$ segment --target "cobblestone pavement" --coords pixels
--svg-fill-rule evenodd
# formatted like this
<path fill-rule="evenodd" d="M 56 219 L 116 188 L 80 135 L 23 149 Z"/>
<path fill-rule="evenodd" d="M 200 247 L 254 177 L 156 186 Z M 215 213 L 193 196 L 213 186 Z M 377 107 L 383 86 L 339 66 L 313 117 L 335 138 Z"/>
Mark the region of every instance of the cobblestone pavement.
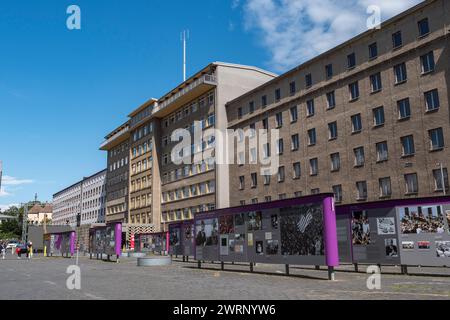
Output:
<path fill-rule="evenodd" d="M 249 272 L 249 266 L 244 264 L 235 265 L 225 264 L 225 271 L 221 271 L 219 264 L 205 263 L 199 271 L 195 262 L 184 263 L 176 259 L 171 266 L 159 267 L 137 267 L 135 258 L 122 259 L 120 263 L 116 263 L 91 260 L 86 257 L 80 257 L 79 262 L 81 270 L 81 290 L 67 290 L 66 281 L 69 276 L 66 272 L 67 267 L 75 263 L 75 259 L 34 257 L 31 261 L 9 257 L 5 260 L 0 260 L 0 299 L 84 299 L 88 300 L 117 299 L 131 299 L 135 300 L 146 299 L 190 299 L 197 300 L 222 299 L 245 300 L 290 299 L 414 299 L 423 300 L 450 299 L 450 269 L 438 268 L 410 268 L 409 272 L 415 275 L 399 275 L 399 268 L 391 267 L 383 267 L 380 290 L 368 290 L 366 284 L 368 276 L 365 272 L 367 266 L 360 266 L 360 273 L 353 272 L 353 266 L 342 266 L 337 269 L 336 281 L 328 281 L 326 269 L 317 271 L 312 267 L 291 266 L 289 278 L 284 275 L 284 265 L 256 265 L 254 274 Z"/>

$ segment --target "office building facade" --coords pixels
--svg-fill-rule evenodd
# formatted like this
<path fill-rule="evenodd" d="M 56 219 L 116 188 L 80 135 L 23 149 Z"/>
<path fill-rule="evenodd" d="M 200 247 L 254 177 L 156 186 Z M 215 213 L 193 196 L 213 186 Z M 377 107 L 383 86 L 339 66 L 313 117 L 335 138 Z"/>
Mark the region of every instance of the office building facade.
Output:
<path fill-rule="evenodd" d="M 277 129 L 280 137 L 275 142 L 256 150 L 247 148 L 241 155 L 235 147 L 236 163 L 230 166 L 230 206 L 262 202 L 333 191 L 337 204 L 345 204 L 421 197 L 440 196 L 448 192 L 448 169 L 450 164 L 449 59 L 450 5 L 448 1 L 438 0 L 425 2 L 383 23 L 380 30 L 370 30 L 282 75 L 228 103 L 227 110 L 230 129 Z M 261 172 L 260 158 L 276 155 L 280 161 L 274 175 Z M 239 159 L 245 159 L 244 163 L 238 163 Z"/>

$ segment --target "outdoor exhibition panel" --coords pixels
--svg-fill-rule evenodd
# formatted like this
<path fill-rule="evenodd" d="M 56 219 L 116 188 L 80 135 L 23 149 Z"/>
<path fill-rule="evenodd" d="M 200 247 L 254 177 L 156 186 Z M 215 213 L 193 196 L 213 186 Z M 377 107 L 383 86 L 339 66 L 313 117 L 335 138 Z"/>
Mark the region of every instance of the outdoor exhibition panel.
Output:
<path fill-rule="evenodd" d="M 194 220 L 184 222 L 172 224 L 169 225 L 169 254 L 174 255 L 180 255 L 189 257 L 194 254 Z"/>
<path fill-rule="evenodd" d="M 160 232 L 162 233 L 143 234 L 135 235 L 135 240 L 134 247 L 136 252 L 146 252 L 162 254 L 169 251 L 169 232 Z"/>
<path fill-rule="evenodd" d="M 119 257 L 121 253 L 122 239 L 122 223 L 113 223 L 102 226 L 98 226 L 90 229 L 90 233 L 89 238 L 90 248 L 89 252 L 92 254 L 105 254 L 109 256 L 115 255 Z"/>
<path fill-rule="evenodd" d="M 234 262 L 271 263 L 275 264 L 322 265 L 333 267 L 339 265 L 336 229 L 336 219 L 332 194 L 321 194 L 305 197 L 271 202 L 218 210 L 208 213 L 197 215 L 195 219 L 195 260 Z"/>
<path fill-rule="evenodd" d="M 70 232 L 57 233 L 53 234 L 49 233 L 44 235 L 44 245 L 47 249 L 47 256 L 73 256 L 75 252 L 76 235 L 75 231 L 68 231 Z"/>
<path fill-rule="evenodd" d="M 432 198 L 397 200 L 385 201 L 337 207 L 337 219 L 338 237 L 341 262 L 366 263 L 374 263 L 384 265 L 439 266 L 450 266 L 450 197 L 437 197 Z"/>

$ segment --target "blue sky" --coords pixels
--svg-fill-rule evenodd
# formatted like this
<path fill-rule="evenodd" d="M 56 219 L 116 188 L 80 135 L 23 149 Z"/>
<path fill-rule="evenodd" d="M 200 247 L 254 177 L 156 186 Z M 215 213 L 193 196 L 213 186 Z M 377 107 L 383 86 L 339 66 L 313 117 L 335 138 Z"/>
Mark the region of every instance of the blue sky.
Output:
<path fill-rule="evenodd" d="M 252 65 L 280 73 L 364 30 L 368 2 L 381 5 L 384 19 L 419 2 L 415 0 L 347 0 L 318 0 L 313 2 L 302 0 L 206 0 L 184 1 L 56 0 L 36 1 L 0 1 L 0 158 L 3 162 L 4 181 L 0 195 L 0 209 L 15 204 L 33 199 L 35 192 L 40 200 L 51 200 L 52 194 L 82 178 L 106 167 L 106 155 L 97 149 L 106 134 L 125 121 L 128 113 L 151 97 L 160 97 L 181 82 L 182 70 L 180 32 L 188 27 L 191 35 L 188 50 L 188 74 L 194 73 L 212 61 L 222 61 Z M 81 30 L 67 30 L 66 25 L 66 8 L 74 3 L 81 8 Z M 341 20 L 355 23 L 342 25 Z"/>

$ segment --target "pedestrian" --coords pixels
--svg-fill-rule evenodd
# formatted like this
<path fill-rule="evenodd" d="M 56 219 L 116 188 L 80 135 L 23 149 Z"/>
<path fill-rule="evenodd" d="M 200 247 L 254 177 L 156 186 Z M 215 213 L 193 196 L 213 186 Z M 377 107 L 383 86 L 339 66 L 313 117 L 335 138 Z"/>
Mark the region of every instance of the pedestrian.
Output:
<path fill-rule="evenodd" d="M 28 259 L 32 259 L 33 255 L 33 245 L 31 241 L 29 243 L 29 248 L 28 248 L 29 250 Z"/>
<path fill-rule="evenodd" d="M 3 261 L 5 259 L 6 247 L 6 245 L 4 244 L 0 244 L 0 249 Z"/>
<path fill-rule="evenodd" d="M 21 251 L 20 246 L 17 246 L 16 249 L 16 253 L 18 257 L 17 258 L 17 259 L 21 259 Z"/>

